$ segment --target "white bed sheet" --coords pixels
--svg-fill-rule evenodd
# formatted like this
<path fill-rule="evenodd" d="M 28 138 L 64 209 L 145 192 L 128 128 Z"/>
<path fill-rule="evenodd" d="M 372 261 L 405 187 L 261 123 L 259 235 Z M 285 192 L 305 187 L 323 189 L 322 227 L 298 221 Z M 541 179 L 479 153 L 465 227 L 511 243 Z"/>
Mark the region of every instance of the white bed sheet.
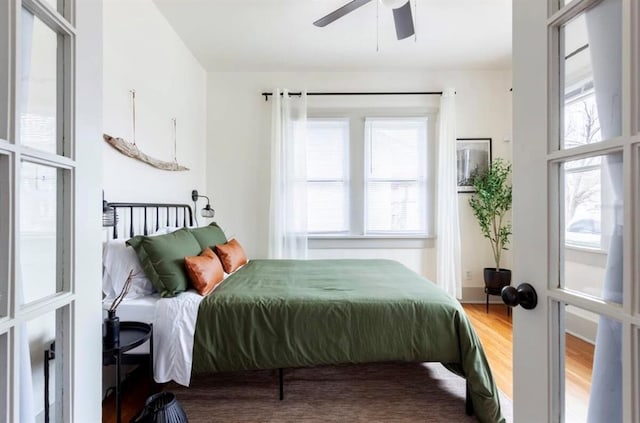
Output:
<path fill-rule="evenodd" d="M 164 383 L 172 380 L 187 387 L 190 382 L 194 335 L 199 303 L 204 298 L 191 289 L 172 298 L 161 298 L 158 293 L 138 298 L 124 300 L 117 308 L 117 315 L 121 321 L 136 321 L 153 324 L 154 358 L 154 380 L 159 383 Z M 149 346 L 148 342 L 132 350 L 127 354 L 149 354 Z M 111 304 L 111 300 L 107 300 L 102 302 L 105 318 L 108 309 Z"/>
<path fill-rule="evenodd" d="M 191 375 L 193 352 L 193 344 L 199 304 L 204 298 L 193 290 L 189 290 L 171 298 L 164 298 L 158 301 L 155 312 L 154 326 L 154 378 L 157 383 L 165 383 L 172 380 L 184 386 L 189 386 Z"/>

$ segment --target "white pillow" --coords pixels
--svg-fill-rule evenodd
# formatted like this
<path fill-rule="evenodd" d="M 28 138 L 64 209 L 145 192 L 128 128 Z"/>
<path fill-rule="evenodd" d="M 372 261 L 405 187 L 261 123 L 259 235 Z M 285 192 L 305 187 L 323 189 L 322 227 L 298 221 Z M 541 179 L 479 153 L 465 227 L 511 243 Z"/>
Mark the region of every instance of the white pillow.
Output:
<path fill-rule="evenodd" d="M 133 270 L 134 275 L 131 287 L 125 299 L 132 299 L 142 297 L 154 293 L 155 289 L 144 273 L 140 262 L 133 248 L 126 245 L 125 240 L 112 240 L 107 242 L 103 243 L 103 278 L 102 289 L 106 300 L 115 298 L 122 290 L 130 271 Z"/>
<path fill-rule="evenodd" d="M 167 234 L 177 231 L 177 230 L 185 228 L 184 226 L 167 226 L 163 227 L 160 227 L 158 230 L 148 236 L 155 236 Z M 198 226 L 186 226 L 186 228 L 195 228 Z"/>

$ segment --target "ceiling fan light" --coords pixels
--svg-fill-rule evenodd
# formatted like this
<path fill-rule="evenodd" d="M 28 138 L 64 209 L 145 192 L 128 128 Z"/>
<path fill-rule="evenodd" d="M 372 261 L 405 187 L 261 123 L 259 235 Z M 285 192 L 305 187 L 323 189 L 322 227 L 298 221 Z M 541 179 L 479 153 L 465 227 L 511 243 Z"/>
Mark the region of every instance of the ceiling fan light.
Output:
<path fill-rule="evenodd" d="M 397 9 L 405 5 L 409 0 L 380 0 L 383 5 L 384 6 L 388 8 L 395 9 Z"/>

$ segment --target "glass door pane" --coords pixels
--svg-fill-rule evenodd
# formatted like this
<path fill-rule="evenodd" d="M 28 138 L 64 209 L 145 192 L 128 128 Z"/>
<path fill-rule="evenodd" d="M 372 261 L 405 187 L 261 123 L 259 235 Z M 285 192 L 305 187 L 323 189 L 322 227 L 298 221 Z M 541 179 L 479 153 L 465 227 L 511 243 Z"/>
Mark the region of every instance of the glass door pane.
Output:
<path fill-rule="evenodd" d="M 21 354 L 24 358 L 28 357 L 29 362 L 20 364 L 31 368 L 31 376 L 30 380 L 21 379 L 21 384 L 27 385 L 20 390 L 24 397 L 30 393 L 31 397 L 24 400 L 31 400 L 33 416 L 36 421 L 43 421 L 48 409 L 50 422 L 61 421 L 63 398 L 64 379 L 68 374 L 65 357 L 66 352 L 65 348 L 67 340 L 63 338 L 68 329 L 69 305 L 60 309 L 42 315 L 26 323 L 26 342 L 20 347 L 27 348 L 27 354 Z M 23 416 L 23 421 L 28 421 L 29 416 Z M 45 406 L 48 394 L 48 408 Z"/>
<path fill-rule="evenodd" d="M 622 253 L 624 228 L 623 221 L 622 153 L 614 153 L 606 155 L 568 161 L 561 165 L 561 192 L 564 192 L 561 215 L 561 255 L 563 263 L 560 286 L 573 291 L 621 304 L 623 293 L 622 275 L 623 257 Z"/>
<path fill-rule="evenodd" d="M 564 359 L 564 370 L 561 375 L 564 399 L 564 421 L 568 423 L 600 422 L 613 423 L 622 422 L 622 355 L 622 326 L 619 321 L 605 317 L 574 306 L 562 306 L 560 311 L 563 349 L 560 354 Z"/>
<path fill-rule="evenodd" d="M 58 120 L 59 95 L 58 88 L 62 80 L 58 74 L 59 52 L 59 35 L 29 11 L 23 7 L 22 12 L 22 26 L 21 49 L 22 57 L 20 125 L 21 141 L 22 145 L 52 153 L 61 153 Z"/>
<path fill-rule="evenodd" d="M 561 106 L 562 126 L 560 140 L 560 148 L 565 149 L 598 142 L 620 136 L 622 132 L 622 55 L 621 51 L 622 23 L 620 0 L 605 0 L 560 27 L 561 82 Z"/>
<path fill-rule="evenodd" d="M 28 162 L 23 162 L 21 170 L 20 217 L 20 230 L 19 234 L 21 283 L 22 293 L 22 299 L 21 304 L 29 303 L 52 295 L 62 290 L 62 260 L 64 256 L 63 240 L 65 234 L 59 231 L 59 224 L 64 215 L 63 186 L 64 170 Z"/>

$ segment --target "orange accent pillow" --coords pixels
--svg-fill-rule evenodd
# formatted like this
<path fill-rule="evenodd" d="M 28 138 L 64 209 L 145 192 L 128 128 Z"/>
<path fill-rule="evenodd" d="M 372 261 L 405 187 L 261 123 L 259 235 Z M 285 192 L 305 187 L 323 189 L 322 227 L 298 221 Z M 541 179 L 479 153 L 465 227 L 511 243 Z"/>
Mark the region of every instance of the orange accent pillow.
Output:
<path fill-rule="evenodd" d="M 220 259 L 223 268 L 226 273 L 231 274 L 241 266 L 247 263 L 247 258 L 244 250 L 240 244 L 236 239 L 233 239 L 224 244 L 219 244 L 215 246 L 215 252 Z"/>
<path fill-rule="evenodd" d="M 223 268 L 219 258 L 210 248 L 205 248 L 199 256 L 189 257 L 185 257 L 185 266 L 192 285 L 200 295 L 204 296 L 210 293 L 224 278 Z"/>

